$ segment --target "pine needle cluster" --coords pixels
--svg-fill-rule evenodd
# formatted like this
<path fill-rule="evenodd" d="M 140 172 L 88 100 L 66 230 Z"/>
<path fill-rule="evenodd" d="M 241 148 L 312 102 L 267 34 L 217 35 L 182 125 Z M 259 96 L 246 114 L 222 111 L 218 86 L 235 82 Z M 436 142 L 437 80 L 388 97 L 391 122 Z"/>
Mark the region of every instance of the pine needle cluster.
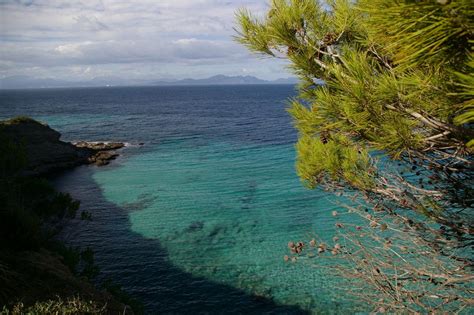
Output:
<path fill-rule="evenodd" d="M 299 96 L 291 101 L 289 112 L 300 135 L 296 146 L 298 175 L 310 187 L 320 186 L 327 190 L 342 192 L 358 192 L 376 212 L 394 216 L 413 233 L 413 242 L 420 238 L 432 245 L 433 252 L 461 260 L 472 268 L 472 257 L 466 257 L 466 250 L 474 240 L 474 226 L 472 208 L 474 201 L 474 166 L 472 156 L 474 149 L 474 52 L 474 6 L 471 0 L 331 0 L 327 1 L 305 0 L 272 0 L 267 14 L 261 18 L 244 9 L 237 13 L 238 26 L 236 40 L 255 53 L 288 60 L 292 71 L 300 78 Z M 406 297 L 389 305 L 407 305 Z"/>

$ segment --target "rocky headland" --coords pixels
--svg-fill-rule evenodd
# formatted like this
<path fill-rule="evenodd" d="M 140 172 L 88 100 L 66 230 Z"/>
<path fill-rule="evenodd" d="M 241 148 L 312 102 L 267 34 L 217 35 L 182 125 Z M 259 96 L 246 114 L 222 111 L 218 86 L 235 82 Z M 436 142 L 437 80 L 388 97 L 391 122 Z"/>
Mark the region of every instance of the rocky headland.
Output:
<path fill-rule="evenodd" d="M 68 247 L 54 237 L 66 221 L 75 217 L 80 205 L 68 194 L 55 191 L 42 177 L 66 169 L 85 164 L 105 165 L 118 156 L 116 151 L 124 147 L 124 143 L 116 142 L 84 142 L 71 143 L 60 140 L 61 134 L 46 125 L 27 117 L 19 117 L 0 122 L 0 314 L 44 314 L 132 314 L 141 312 L 140 305 L 114 285 L 99 287 L 92 284 L 91 280 L 97 271 L 93 261 L 93 251 Z M 81 220 L 93 220 L 92 216 L 82 211 Z M 136 306 L 132 311 L 131 304 Z"/>
<path fill-rule="evenodd" d="M 26 152 L 27 162 L 27 166 L 24 172 L 25 175 L 39 176 L 48 174 L 80 165 L 85 164 L 95 164 L 99 166 L 108 164 L 119 155 L 116 150 L 123 148 L 126 144 L 119 142 L 92 142 L 82 141 L 74 143 L 67 142 L 60 140 L 61 134 L 47 125 L 32 119 L 20 117 L 0 122 L 0 127 L 3 134 L 23 147 Z"/>

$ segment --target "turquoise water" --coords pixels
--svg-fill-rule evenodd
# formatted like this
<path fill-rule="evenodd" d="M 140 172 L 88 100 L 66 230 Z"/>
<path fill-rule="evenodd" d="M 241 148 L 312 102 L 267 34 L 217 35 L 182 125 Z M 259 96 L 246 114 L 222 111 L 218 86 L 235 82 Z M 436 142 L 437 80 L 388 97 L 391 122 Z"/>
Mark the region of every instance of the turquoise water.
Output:
<path fill-rule="evenodd" d="M 27 113 L 48 123 L 59 130 L 67 140 L 105 140 L 130 142 L 130 146 L 123 150 L 118 160 L 106 167 L 88 166 L 77 168 L 55 179 L 56 186 L 81 200 L 81 209 L 92 213 L 93 222 L 72 220 L 61 235 L 70 245 L 93 248 L 101 271 L 98 282 L 111 277 L 133 296 L 142 300 L 148 313 L 199 314 L 244 313 L 263 314 L 324 313 L 353 313 L 357 306 L 345 293 L 343 280 L 329 274 L 323 263 L 303 258 L 296 263 L 284 261 L 289 241 L 310 241 L 317 233 L 329 242 L 334 234 L 335 219 L 330 213 L 337 208 L 338 197 L 319 190 L 307 190 L 296 176 L 294 166 L 296 133 L 285 110 L 285 100 L 294 94 L 292 86 L 196 87 L 93 89 L 11 92 L 0 95 L 0 118 Z"/>
<path fill-rule="evenodd" d="M 127 160 L 121 167 L 95 173 L 94 178 L 103 190 L 105 198 L 124 208 L 141 205 L 140 210 L 130 212 L 131 229 L 147 238 L 159 239 L 168 252 L 170 261 L 187 272 L 240 288 L 250 293 L 272 298 L 281 304 L 297 304 L 306 309 L 327 309 L 331 306 L 337 308 L 338 294 L 328 286 L 333 280 L 323 272 L 304 263 L 294 264 L 284 262 L 283 258 L 288 252 L 286 245 L 289 240 L 310 240 L 316 230 L 321 234 L 331 234 L 334 223 L 329 217 L 332 210 L 337 209 L 331 202 L 331 197 L 319 191 L 306 191 L 294 174 L 293 161 L 294 150 L 291 145 L 266 147 L 234 147 L 227 143 L 214 143 L 203 146 L 195 146 L 192 141 L 180 141 L 159 147 L 151 152 Z"/>

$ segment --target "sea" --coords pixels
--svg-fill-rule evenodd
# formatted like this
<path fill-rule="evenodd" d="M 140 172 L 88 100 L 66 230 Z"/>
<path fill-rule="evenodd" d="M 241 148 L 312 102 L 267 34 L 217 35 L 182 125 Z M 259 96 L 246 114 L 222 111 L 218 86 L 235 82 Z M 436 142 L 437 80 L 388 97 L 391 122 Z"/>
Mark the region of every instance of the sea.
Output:
<path fill-rule="evenodd" d="M 322 190 L 306 188 L 295 173 L 295 146 L 298 136 L 287 111 L 289 99 L 296 96 L 295 87 L 290 85 L 226 86 L 108 87 L 100 88 L 14 90 L 0 91 L 0 120 L 20 115 L 27 115 L 47 124 L 60 132 L 64 141 L 119 141 L 127 143 L 117 160 L 106 166 L 81 166 L 51 178 L 55 187 L 81 201 L 81 211 L 92 213 L 92 221 L 74 219 L 67 222 L 59 237 L 70 246 L 93 249 L 100 272 L 95 281 L 99 284 L 110 279 L 143 304 L 147 314 L 332 314 L 364 312 L 366 307 L 347 294 L 348 284 L 329 270 L 333 261 L 317 256 L 313 258 L 303 257 L 295 262 L 283 260 L 289 254 L 288 241 L 309 241 L 314 237 L 330 241 L 335 232 L 336 219 L 330 214 L 340 208 L 341 198 Z"/>

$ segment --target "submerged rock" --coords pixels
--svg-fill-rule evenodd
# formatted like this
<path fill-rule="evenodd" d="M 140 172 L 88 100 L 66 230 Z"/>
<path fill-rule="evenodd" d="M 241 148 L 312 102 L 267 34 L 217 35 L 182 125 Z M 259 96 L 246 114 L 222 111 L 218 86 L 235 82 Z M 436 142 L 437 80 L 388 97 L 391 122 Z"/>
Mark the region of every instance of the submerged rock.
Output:
<path fill-rule="evenodd" d="M 200 221 L 194 221 L 186 228 L 186 232 L 192 232 L 200 230 L 202 230 L 204 226 L 204 222 Z"/>

